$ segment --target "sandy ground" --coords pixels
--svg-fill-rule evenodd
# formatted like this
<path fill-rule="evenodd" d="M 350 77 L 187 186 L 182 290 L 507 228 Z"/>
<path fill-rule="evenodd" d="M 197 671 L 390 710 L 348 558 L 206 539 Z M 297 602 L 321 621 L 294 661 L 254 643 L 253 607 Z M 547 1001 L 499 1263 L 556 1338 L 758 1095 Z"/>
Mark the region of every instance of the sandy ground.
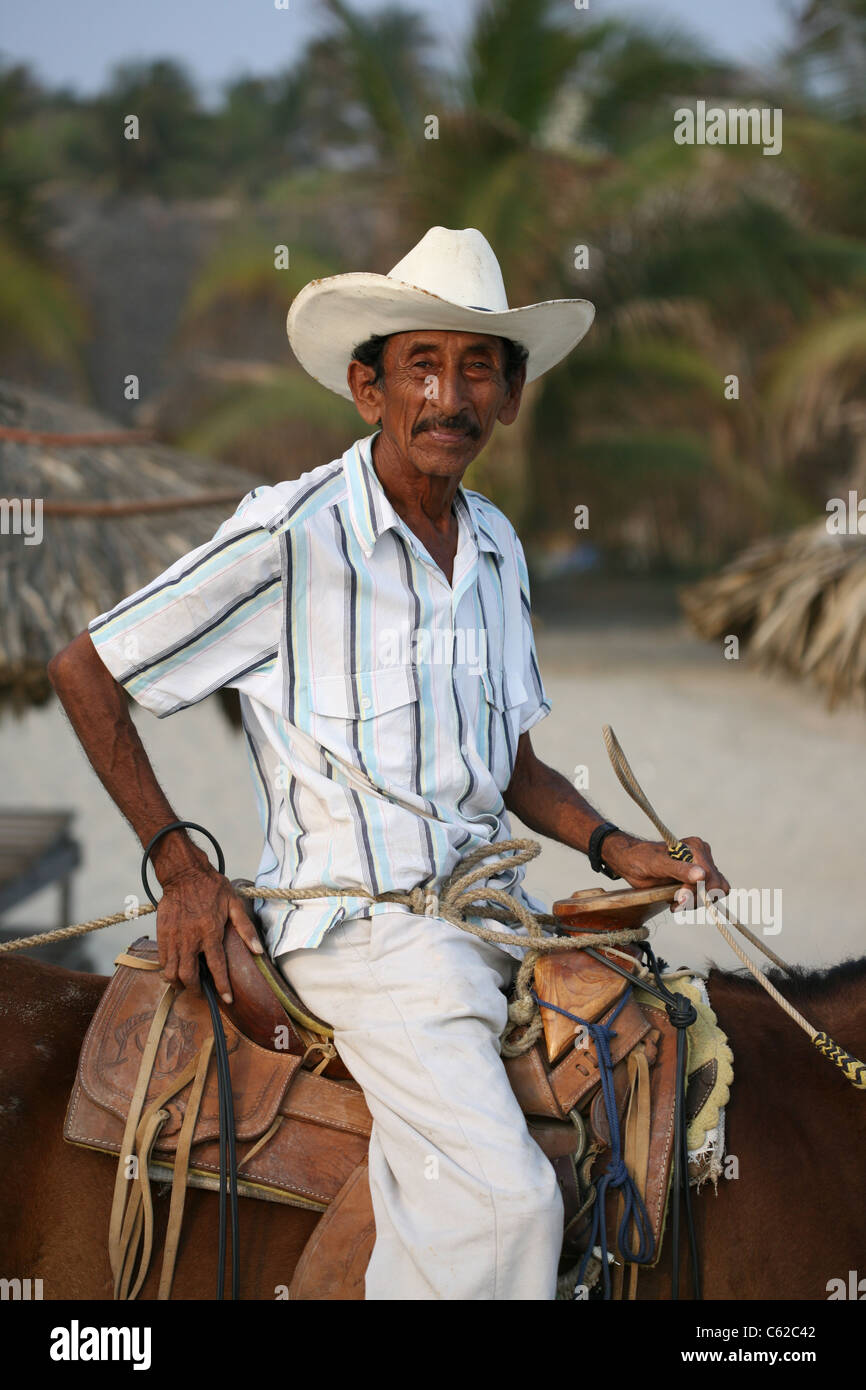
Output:
<path fill-rule="evenodd" d="M 866 858 L 866 724 L 861 711 L 827 712 L 811 691 L 760 676 L 692 637 L 681 624 L 664 622 L 597 630 L 542 627 L 538 635 L 539 659 L 554 711 L 532 734 L 537 752 L 570 778 L 578 765 L 587 768 L 586 796 L 609 817 L 634 832 L 657 838 L 640 811 L 627 799 L 610 768 L 601 737 L 602 724 L 611 723 L 651 801 L 678 835 L 701 834 L 735 888 L 764 891 L 764 912 L 753 911 L 747 920 L 785 960 L 802 965 L 825 965 L 866 951 L 862 881 Z M 76 920 L 122 910 L 127 895 L 140 893 L 138 843 L 99 785 L 57 705 L 0 726 L 4 805 L 74 808 L 85 861 L 75 881 L 73 907 Z M 138 727 L 177 813 L 208 825 L 224 845 L 230 876 L 252 876 L 259 860 L 259 832 L 242 740 L 231 732 L 215 702 L 162 721 L 136 710 Z M 674 921 L 665 913 L 653 926 L 653 945 L 672 964 L 734 966 L 736 960 L 713 926 Z M 527 885 L 547 902 L 585 887 L 608 886 L 591 871 L 584 856 L 547 841 L 542 856 L 528 870 Z M 153 932 L 153 918 L 145 918 L 140 927 L 125 924 L 90 937 L 95 967 L 109 972 L 113 956 L 140 932 Z M 56 923 L 57 894 L 48 889 L 7 915 L 2 925 L 26 928 Z"/>

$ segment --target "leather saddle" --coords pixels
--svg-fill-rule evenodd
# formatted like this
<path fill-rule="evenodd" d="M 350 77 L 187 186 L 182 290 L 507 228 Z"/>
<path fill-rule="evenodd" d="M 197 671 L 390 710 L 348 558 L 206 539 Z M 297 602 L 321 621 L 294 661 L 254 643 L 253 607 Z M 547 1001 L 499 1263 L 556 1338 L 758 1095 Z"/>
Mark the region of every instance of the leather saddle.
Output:
<path fill-rule="evenodd" d="M 288 1293 L 291 1299 L 351 1300 L 364 1298 L 364 1275 L 376 1233 L 365 1164 L 372 1121 L 362 1092 L 338 1056 L 329 1025 L 309 1012 L 266 955 L 254 956 L 231 925 L 224 938 L 234 1002 L 221 1005 L 235 1110 L 239 1195 L 295 1205 L 322 1213 L 299 1261 Z M 70 1143 L 119 1154 L 108 1246 L 118 1299 L 137 1296 L 153 1255 L 150 1179 L 172 1180 L 172 1195 L 159 1298 L 170 1297 L 187 1186 L 217 1188 L 219 1167 L 219 1108 L 211 1019 L 204 999 L 168 987 L 160 977 L 156 942 L 141 937 L 123 955 L 85 1036 L 63 1134 Z M 665 1217 L 672 1152 L 676 1035 L 664 1012 L 622 997 L 630 982 L 579 950 L 544 957 L 536 972 L 536 993 L 590 1022 L 609 1020 L 619 1004 L 611 1045 L 615 1099 L 625 1138 L 624 1158 L 645 1203 L 658 1254 Z M 506 1058 L 504 1065 L 531 1132 L 555 1168 L 566 1208 L 563 1255 L 570 1263 L 588 1244 L 595 1172 L 600 1172 L 611 1149 L 596 1046 L 585 1030 L 545 1010 L 545 1036 L 523 1055 Z M 607 1229 L 618 1225 L 616 1193 L 610 1195 Z"/>

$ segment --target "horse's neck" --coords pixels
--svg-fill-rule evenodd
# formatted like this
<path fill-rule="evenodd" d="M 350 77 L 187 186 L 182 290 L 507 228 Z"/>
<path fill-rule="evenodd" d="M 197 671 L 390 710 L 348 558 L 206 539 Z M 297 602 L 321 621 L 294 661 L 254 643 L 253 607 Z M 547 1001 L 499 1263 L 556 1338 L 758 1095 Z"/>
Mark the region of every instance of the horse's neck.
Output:
<path fill-rule="evenodd" d="M 709 997 L 720 1023 L 736 1048 L 759 1052 L 767 1068 L 796 1066 L 810 1046 L 810 1039 L 767 992 L 748 977 L 728 972 L 711 970 L 708 982 Z M 855 962 L 846 962 L 824 973 L 774 980 L 779 991 L 814 1028 L 827 1033 L 842 1047 L 862 1060 L 866 1060 L 866 961 L 865 957 Z"/>

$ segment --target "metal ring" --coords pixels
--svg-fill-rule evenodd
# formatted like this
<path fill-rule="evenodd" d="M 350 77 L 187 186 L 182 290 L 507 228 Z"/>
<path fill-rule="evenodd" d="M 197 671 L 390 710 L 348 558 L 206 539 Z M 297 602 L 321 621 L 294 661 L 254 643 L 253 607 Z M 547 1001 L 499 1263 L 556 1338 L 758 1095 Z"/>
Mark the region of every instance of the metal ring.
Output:
<path fill-rule="evenodd" d="M 223 875 L 225 867 L 225 860 L 222 848 L 212 833 L 202 826 L 196 823 L 179 820 L 170 823 L 157 832 L 152 838 L 144 850 L 141 869 L 141 878 L 145 893 L 154 907 L 158 907 L 159 900 L 154 896 L 147 879 L 147 870 L 153 848 L 166 833 L 175 829 L 183 828 L 197 831 L 203 834 L 211 843 L 216 851 L 218 872 Z"/>

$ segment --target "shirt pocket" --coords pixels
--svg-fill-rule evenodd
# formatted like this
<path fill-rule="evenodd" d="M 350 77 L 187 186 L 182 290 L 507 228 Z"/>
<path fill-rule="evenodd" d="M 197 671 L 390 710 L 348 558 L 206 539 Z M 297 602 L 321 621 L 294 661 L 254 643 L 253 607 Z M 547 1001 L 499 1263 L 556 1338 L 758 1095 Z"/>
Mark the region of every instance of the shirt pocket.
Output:
<path fill-rule="evenodd" d="M 408 788 L 411 783 L 417 744 L 418 716 L 418 693 L 414 667 L 410 665 L 394 665 L 378 669 L 315 677 L 309 683 L 305 692 L 310 734 L 329 753 L 359 769 L 384 790 L 391 784 Z"/>
<path fill-rule="evenodd" d="M 516 755 L 522 711 L 528 697 L 522 679 L 514 671 L 484 669 L 481 674 L 487 721 L 486 739 L 490 766 L 498 786 L 504 791 L 511 779 Z"/>

